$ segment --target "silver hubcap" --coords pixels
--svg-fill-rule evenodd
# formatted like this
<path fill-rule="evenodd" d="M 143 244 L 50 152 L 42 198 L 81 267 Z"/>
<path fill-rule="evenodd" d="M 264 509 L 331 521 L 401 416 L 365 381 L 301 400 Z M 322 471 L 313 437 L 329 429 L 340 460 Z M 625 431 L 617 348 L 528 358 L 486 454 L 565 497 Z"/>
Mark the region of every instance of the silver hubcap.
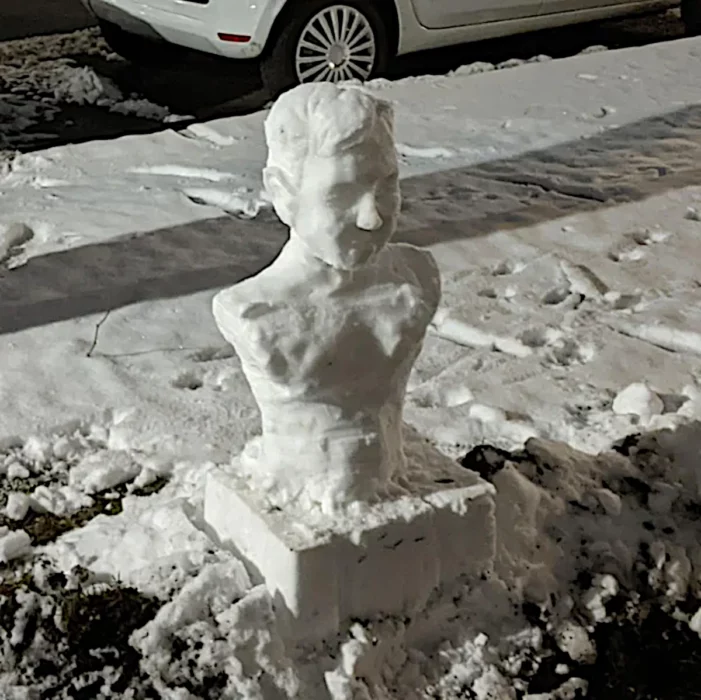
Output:
<path fill-rule="evenodd" d="M 343 5 L 334 5 L 319 12 L 308 22 L 302 32 L 296 49 L 295 64 L 297 76 L 300 82 L 330 81 L 335 82 L 354 79 L 364 80 L 368 78 L 374 65 L 376 52 L 375 36 L 370 24 L 364 15 L 354 8 Z"/>

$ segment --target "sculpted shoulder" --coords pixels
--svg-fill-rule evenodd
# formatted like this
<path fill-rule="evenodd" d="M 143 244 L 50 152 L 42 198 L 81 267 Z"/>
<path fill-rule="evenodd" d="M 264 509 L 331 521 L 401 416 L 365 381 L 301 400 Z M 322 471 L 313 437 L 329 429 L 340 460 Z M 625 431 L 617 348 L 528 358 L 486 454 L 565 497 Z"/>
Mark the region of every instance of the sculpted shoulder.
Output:
<path fill-rule="evenodd" d="M 213 313 L 219 323 L 235 324 L 255 320 L 278 310 L 279 305 L 267 299 L 260 286 L 255 287 L 249 286 L 244 282 L 223 290 L 216 294 L 212 303 Z"/>
<path fill-rule="evenodd" d="M 429 296 L 435 299 L 436 305 L 440 299 L 441 289 L 440 272 L 434 257 L 430 251 L 408 244 L 398 243 L 389 245 L 386 250 L 391 257 L 392 263 L 397 272 L 402 275 L 410 274 L 414 279 L 414 283 L 425 289 Z"/>

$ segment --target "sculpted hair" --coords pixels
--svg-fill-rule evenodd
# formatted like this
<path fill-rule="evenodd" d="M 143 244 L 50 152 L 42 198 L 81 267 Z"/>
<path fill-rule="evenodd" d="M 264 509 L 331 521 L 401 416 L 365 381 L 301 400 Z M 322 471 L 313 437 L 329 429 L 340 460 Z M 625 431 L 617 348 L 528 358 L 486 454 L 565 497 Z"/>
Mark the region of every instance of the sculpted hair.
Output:
<path fill-rule="evenodd" d="M 267 165 L 279 168 L 288 174 L 295 182 L 299 182 L 303 172 L 306 159 L 310 156 L 331 157 L 368 142 L 385 152 L 390 148 L 394 154 L 394 115 L 392 105 L 365 92 L 362 88 L 354 86 L 339 86 L 329 83 L 312 83 L 301 85 L 281 96 L 273 106 L 265 122 L 265 132 L 269 150 Z"/>

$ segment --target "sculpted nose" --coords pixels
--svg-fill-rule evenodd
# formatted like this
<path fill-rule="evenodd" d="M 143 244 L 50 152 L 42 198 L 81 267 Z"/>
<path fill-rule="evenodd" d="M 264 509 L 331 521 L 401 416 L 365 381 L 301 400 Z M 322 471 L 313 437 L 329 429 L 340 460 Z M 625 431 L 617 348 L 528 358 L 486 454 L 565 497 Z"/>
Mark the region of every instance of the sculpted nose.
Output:
<path fill-rule="evenodd" d="M 359 229 L 367 231 L 374 231 L 378 229 L 382 226 L 383 222 L 377 210 L 376 202 L 374 196 L 369 194 L 360 201 L 358 209 L 356 224 Z"/>

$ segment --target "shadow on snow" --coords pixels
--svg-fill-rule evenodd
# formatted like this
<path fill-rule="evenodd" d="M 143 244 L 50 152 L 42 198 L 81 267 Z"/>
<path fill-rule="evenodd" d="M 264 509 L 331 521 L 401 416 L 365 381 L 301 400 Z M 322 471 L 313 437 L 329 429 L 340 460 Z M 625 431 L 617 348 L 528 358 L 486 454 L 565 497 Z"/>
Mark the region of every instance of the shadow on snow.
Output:
<path fill-rule="evenodd" d="M 396 240 L 424 246 L 450 242 L 540 223 L 581 212 L 594 211 L 699 183 L 701 172 L 701 107 L 695 106 L 605 132 L 600 135 L 501 160 L 406 179 L 401 183 L 405 203 Z M 12 332 L 155 299 L 171 298 L 230 285 L 254 274 L 270 264 L 286 240 L 286 229 L 268 210 L 252 221 L 225 216 L 133 235 L 37 257 L 0 276 L 0 334 Z"/>

